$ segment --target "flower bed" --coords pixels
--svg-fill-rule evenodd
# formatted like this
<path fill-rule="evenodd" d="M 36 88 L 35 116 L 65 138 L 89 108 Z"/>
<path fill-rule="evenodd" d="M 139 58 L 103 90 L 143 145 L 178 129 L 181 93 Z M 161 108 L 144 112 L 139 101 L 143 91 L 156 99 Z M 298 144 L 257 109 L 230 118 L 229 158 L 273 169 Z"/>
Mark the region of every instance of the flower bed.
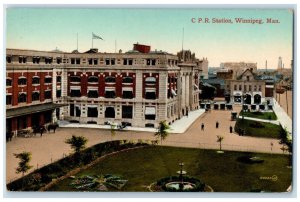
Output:
<path fill-rule="evenodd" d="M 105 155 L 115 152 L 120 151 L 131 148 L 149 145 L 146 143 L 140 142 L 136 143 L 125 140 L 117 141 L 106 142 L 95 145 L 82 151 L 78 154 L 73 154 L 59 160 L 55 162 L 38 169 L 31 173 L 8 184 L 7 185 L 7 189 L 10 191 L 37 191 L 49 183 L 56 179 L 65 175 L 69 172 L 75 169 L 89 164 L 96 159 Z"/>

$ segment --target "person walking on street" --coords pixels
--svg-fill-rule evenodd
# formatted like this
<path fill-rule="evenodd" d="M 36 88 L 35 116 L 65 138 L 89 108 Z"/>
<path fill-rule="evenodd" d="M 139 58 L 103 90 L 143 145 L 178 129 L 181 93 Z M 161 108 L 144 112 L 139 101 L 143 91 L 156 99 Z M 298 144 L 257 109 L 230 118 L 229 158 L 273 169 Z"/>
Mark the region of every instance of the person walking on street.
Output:
<path fill-rule="evenodd" d="M 201 126 L 201 130 L 204 131 L 204 123 L 202 123 Z"/>
<path fill-rule="evenodd" d="M 231 125 L 230 127 L 229 130 L 230 128 L 230 133 L 232 133 L 233 127 Z"/>
<path fill-rule="evenodd" d="M 217 120 L 216 124 L 216 128 L 220 127 L 219 126 L 219 122 Z"/>

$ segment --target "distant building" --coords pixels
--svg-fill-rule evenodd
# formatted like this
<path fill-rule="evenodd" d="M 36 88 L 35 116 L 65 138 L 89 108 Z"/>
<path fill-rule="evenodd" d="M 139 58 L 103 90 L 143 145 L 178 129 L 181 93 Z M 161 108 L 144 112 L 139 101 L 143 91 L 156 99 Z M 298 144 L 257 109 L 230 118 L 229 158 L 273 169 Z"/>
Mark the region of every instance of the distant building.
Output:
<path fill-rule="evenodd" d="M 225 62 L 220 64 L 221 69 L 226 70 L 232 70 L 232 79 L 235 79 L 240 75 L 246 70 L 248 69 L 254 72 L 257 70 L 257 63 L 243 62 Z"/>
<path fill-rule="evenodd" d="M 225 82 L 225 91 L 228 96 L 228 102 L 232 102 L 238 104 L 260 104 L 265 101 L 267 96 L 273 97 L 271 96 L 273 95 L 269 94 L 268 93 L 266 97 L 266 83 L 264 80 L 260 80 L 254 72 L 250 69 L 246 69 L 244 72 L 235 79 L 227 80 Z M 244 96 L 244 101 L 243 99 Z"/>

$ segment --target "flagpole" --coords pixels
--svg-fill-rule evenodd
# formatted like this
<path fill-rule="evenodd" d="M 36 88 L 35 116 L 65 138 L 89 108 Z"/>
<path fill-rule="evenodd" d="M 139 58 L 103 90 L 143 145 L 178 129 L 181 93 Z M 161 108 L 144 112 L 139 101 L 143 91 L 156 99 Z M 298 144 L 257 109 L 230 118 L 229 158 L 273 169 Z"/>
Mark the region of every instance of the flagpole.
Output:
<path fill-rule="evenodd" d="M 92 50 L 93 48 L 93 40 L 94 36 L 93 38 L 93 32 L 92 35 Z"/>
<path fill-rule="evenodd" d="M 78 32 L 77 34 L 77 52 L 78 50 Z"/>

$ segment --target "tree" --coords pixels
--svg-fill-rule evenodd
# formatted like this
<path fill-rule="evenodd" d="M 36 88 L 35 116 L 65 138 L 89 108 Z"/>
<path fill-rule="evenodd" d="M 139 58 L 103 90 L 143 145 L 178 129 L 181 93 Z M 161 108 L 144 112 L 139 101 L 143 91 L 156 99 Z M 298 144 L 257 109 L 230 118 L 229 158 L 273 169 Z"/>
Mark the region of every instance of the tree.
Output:
<path fill-rule="evenodd" d="M 70 144 L 72 149 L 74 149 L 75 154 L 76 153 L 78 153 L 83 149 L 84 149 L 88 140 L 86 140 L 88 139 L 82 136 L 76 136 L 72 135 L 72 137 L 66 140 L 65 143 Z"/>
<path fill-rule="evenodd" d="M 217 142 L 221 143 L 220 144 L 220 152 L 222 149 L 221 145 L 224 138 L 223 136 L 217 136 Z"/>
<path fill-rule="evenodd" d="M 20 161 L 17 168 L 16 169 L 16 173 L 22 173 L 23 177 L 25 173 L 33 167 L 34 166 L 29 165 L 29 163 L 31 159 L 31 154 L 32 153 L 28 152 L 23 151 L 23 152 L 18 154 L 14 154 L 14 156 L 20 160 Z"/>
<path fill-rule="evenodd" d="M 167 123 L 165 119 L 163 122 L 162 120 L 159 124 L 158 131 L 153 135 L 161 139 L 161 143 L 162 145 L 162 141 L 167 137 L 169 133 L 168 131 L 170 128 L 170 127 Z"/>
<path fill-rule="evenodd" d="M 24 152 L 17 154 L 15 154 L 13 155 L 21 161 L 18 163 L 18 167 L 16 169 L 16 173 L 22 173 L 22 177 L 24 177 L 24 175 L 27 171 L 31 169 L 34 166 L 29 165 L 29 163 L 31 159 L 31 154 L 32 153 L 28 152 L 22 151 Z M 24 179 L 24 178 L 22 180 L 22 189 L 23 191 Z"/>

